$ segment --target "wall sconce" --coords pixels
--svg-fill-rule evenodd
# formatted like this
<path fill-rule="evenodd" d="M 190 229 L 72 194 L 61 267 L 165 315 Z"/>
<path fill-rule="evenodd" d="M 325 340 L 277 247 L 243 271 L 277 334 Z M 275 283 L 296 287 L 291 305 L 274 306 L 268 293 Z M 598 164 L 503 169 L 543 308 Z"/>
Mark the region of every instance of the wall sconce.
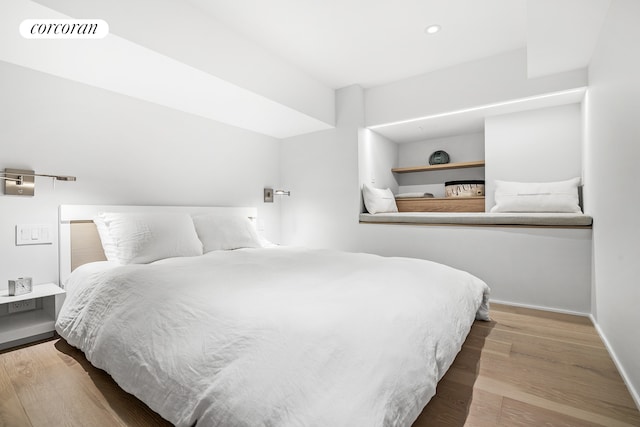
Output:
<path fill-rule="evenodd" d="M 281 196 L 290 196 L 290 191 L 280 190 L 275 190 L 275 191 L 271 188 L 264 188 L 264 202 L 267 203 L 273 203 L 274 199 L 274 195 Z"/>
<path fill-rule="evenodd" d="M 53 178 L 54 180 L 67 181 L 76 181 L 76 177 L 72 176 L 41 174 L 36 174 L 33 170 L 5 169 L 4 172 L 0 172 L 0 178 L 5 182 L 4 194 L 7 195 L 33 196 L 35 189 L 35 176 Z"/>

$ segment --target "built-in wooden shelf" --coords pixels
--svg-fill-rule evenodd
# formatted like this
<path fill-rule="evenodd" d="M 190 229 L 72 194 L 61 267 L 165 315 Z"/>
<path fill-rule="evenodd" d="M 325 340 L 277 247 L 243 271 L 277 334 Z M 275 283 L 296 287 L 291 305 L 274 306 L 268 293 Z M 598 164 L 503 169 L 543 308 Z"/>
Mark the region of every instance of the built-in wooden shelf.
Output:
<path fill-rule="evenodd" d="M 485 196 L 479 196 L 477 197 L 441 198 L 402 198 L 396 199 L 397 208 L 399 212 L 485 212 Z"/>
<path fill-rule="evenodd" d="M 397 173 L 407 173 L 420 172 L 440 170 L 455 169 L 469 168 L 478 167 L 485 167 L 485 160 L 480 160 L 478 161 L 462 162 L 442 164 L 417 166 L 408 167 L 392 168 L 392 172 Z"/>

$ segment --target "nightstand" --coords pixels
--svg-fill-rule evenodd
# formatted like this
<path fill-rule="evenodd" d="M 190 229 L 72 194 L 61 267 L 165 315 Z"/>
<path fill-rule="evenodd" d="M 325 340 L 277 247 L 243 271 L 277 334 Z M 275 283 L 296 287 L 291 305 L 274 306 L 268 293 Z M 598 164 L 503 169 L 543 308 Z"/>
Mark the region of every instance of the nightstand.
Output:
<path fill-rule="evenodd" d="M 33 292 L 17 296 L 8 296 L 8 290 L 0 291 L 0 350 L 24 344 L 33 341 L 54 336 L 56 318 L 65 297 L 65 290 L 53 283 L 48 283 L 33 286 Z M 17 311 L 26 307 L 28 311 Z"/>

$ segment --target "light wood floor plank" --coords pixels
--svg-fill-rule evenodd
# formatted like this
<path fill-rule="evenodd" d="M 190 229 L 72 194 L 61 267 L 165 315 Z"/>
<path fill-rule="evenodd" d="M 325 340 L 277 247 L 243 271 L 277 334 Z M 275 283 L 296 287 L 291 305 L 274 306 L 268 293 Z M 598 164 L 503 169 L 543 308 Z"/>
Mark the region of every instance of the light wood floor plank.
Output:
<path fill-rule="evenodd" d="M 492 321 L 475 323 L 461 351 L 450 369 L 438 386 L 438 395 L 451 383 L 462 390 L 474 389 L 468 396 L 475 396 L 477 390 L 502 397 L 500 409 L 487 405 L 488 414 L 481 420 L 474 419 L 470 411 L 461 422 L 459 412 L 434 398 L 427 406 L 414 426 L 429 425 L 430 418 L 453 420 L 458 415 L 458 421 L 448 425 L 463 426 L 485 425 L 486 420 L 496 419 L 495 425 L 563 425 L 636 426 L 640 426 L 640 414 L 590 320 L 586 317 L 492 304 Z M 471 406 L 471 402 L 463 398 L 455 407 Z"/>
<path fill-rule="evenodd" d="M 548 311 L 544 311 L 528 308 L 495 303 L 491 303 L 491 310 L 493 317 L 497 316 L 500 318 L 507 314 L 516 314 L 521 321 L 527 317 L 533 318 L 537 322 L 553 322 L 553 326 L 569 328 L 576 327 L 570 325 L 581 325 L 585 327 L 585 330 L 597 335 L 595 330 L 589 317 Z"/>
<path fill-rule="evenodd" d="M 503 396 L 469 386 L 461 386 L 452 381 L 443 380 L 438 386 L 437 393 L 412 427 L 455 426 L 470 425 L 475 427 L 496 426 L 499 418 Z"/>
<path fill-rule="evenodd" d="M 515 385 L 490 378 L 486 376 L 476 376 L 470 373 L 455 368 L 451 368 L 451 374 L 449 377 L 451 381 L 464 385 L 473 384 L 473 387 L 492 393 L 501 395 L 522 402 L 526 403 L 541 410 L 541 420 L 545 419 L 549 411 L 567 415 L 586 422 L 591 422 L 604 427 L 635 427 L 639 426 L 634 415 L 625 420 L 619 420 L 619 419 L 593 412 L 591 407 L 584 403 L 575 406 L 557 401 L 553 399 L 549 399 L 532 394 Z"/>
<path fill-rule="evenodd" d="M 25 412 L 9 378 L 4 367 L 4 363 L 0 363 L 0 426 L 13 427 L 28 427 L 32 426 Z"/>
<path fill-rule="evenodd" d="M 467 338 L 464 344 L 464 349 L 480 351 L 486 354 L 492 353 L 490 354 L 497 356 L 509 357 L 512 351 L 513 343 L 488 338 L 470 333 Z"/>
<path fill-rule="evenodd" d="M 3 355 L 7 374 L 33 427 L 80 425 L 76 420 L 82 420 L 82 425 L 88 427 L 99 427 L 104 425 L 104 420 L 112 418 L 106 409 L 92 395 L 88 393 L 60 360 L 56 358 L 55 352 L 50 351 L 50 342 L 41 345 L 25 348 Z M 114 421 L 113 426 L 125 426 L 120 423 Z"/>
<path fill-rule="evenodd" d="M 124 426 L 133 427 L 144 427 L 152 425 L 158 427 L 171 425 L 139 400 L 133 396 L 123 391 L 107 373 L 92 366 L 81 351 L 71 346 L 61 339 L 54 343 L 57 355 L 69 368 L 70 372 L 76 375 L 76 381 L 83 384 L 85 391 L 93 396 L 104 407 L 108 410 L 112 417 Z"/>
<path fill-rule="evenodd" d="M 620 378 L 616 381 L 605 378 L 592 370 L 571 366 L 565 366 L 518 355 L 513 355 L 507 360 L 495 359 L 491 357 L 481 357 L 477 375 L 481 377 L 494 378 L 500 378 L 501 382 L 516 387 L 529 394 L 573 406 L 588 405 L 594 413 L 621 418 L 631 416 L 637 412 L 627 390 Z M 476 363 L 476 357 L 461 352 L 457 367 L 466 371 L 471 370 L 471 364 Z M 640 426 L 640 417 L 637 422 Z"/>
<path fill-rule="evenodd" d="M 497 425 L 507 427 L 530 426 L 576 427 L 597 427 L 601 425 L 586 420 L 574 418 L 570 416 L 556 412 L 550 411 L 515 400 L 508 398 L 504 398 L 504 400 Z"/>
<path fill-rule="evenodd" d="M 533 336 L 496 329 L 491 329 L 481 325 L 475 325 L 470 334 L 475 340 L 484 340 L 488 343 L 494 341 L 510 343 L 511 347 L 510 351 L 517 353 L 525 352 L 533 357 L 550 360 L 560 364 L 578 365 L 593 369 L 613 378 L 618 378 L 619 374 L 610 358 L 609 354 L 602 344 L 596 348 L 592 345 L 577 344 L 552 338 L 551 339 L 540 336 Z"/>
<path fill-rule="evenodd" d="M 565 342 L 597 348 L 602 348 L 602 344 L 598 335 L 588 333 L 573 331 L 561 328 L 556 328 L 550 325 L 536 325 L 534 319 L 528 318 L 524 318 L 521 323 L 518 323 L 512 318 L 506 321 L 498 320 L 492 325 L 484 324 L 478 324 L 476 328 L 483 329 L 488 329 L 497 333 L 510 334 L 518 334 L 531 340 L 533 340 L 539 337 L 543 337 L 547 340 L 553 340 L 561 342 Z"/>

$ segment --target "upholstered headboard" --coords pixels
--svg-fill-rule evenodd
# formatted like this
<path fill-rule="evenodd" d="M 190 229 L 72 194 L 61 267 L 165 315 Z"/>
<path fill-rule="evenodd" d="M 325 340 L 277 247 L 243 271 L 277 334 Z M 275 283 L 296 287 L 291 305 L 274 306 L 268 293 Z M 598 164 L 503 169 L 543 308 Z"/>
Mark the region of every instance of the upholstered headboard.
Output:
<path fill-rule="evenodd" d="M 106 260 L 97 230 L 93 220 L 95 216 L 103 212 L 172 212 L 196 214 L 212 213 L 216 214 L 245 216 L 255 221 L 257 214 L 257 208 L 253 207 L 195 207 L 173 206 L 134 206 L 112 205 L 61 205 L 59 209 L 59 280 L 61 285 L 74 269 L 86 263 Z"/>

